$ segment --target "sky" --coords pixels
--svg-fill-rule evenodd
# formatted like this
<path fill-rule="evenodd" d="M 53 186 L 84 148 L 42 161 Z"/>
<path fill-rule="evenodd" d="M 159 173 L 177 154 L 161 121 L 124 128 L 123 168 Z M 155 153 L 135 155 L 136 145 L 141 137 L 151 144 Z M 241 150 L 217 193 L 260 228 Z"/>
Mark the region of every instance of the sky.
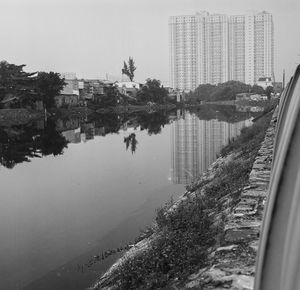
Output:
<path fill-rule="evenodd" d="M 0 54 L 0 60 L 5 60 L 11 63 L 27 65 L 25 71 L 36 71 L 75 72 L 79 78 L 105 78 L 106 74 L 114 76 L 120 76 L 124 60 L 128 60 L 129 56 L 133 57 L 137 68 L 135 78 L 138 82 L 143 82 L 148 78 L 155 78 L 161 80 L 163 84 L 168 85 L 169 75 L 169 51 L 168 20 L 170 16 L 194 14 L 198 11 L 207 11 L 211 13 L 223 13 L 229 15 L 243 14 L 249 10 L 272 12 L 274 25 L 275 51 L 275 73 L 276 81 L 281 81 L 283 68 L 286 72 L 286 79 L 291 76 L 300 60 L 300 0 L 294 0 L 125 0 L 0 0 L 0 35 L 1 39 Z"/>

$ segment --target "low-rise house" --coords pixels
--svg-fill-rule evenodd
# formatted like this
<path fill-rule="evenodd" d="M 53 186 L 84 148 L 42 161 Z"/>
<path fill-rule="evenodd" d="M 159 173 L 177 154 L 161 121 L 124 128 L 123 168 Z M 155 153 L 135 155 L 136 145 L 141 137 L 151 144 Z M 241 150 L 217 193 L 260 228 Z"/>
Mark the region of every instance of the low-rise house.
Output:
<path fill-rule="evenodd" d="M 170 87 L 164 87 L 168 92 L 168 99 L 173 101 L 180 102 L 184 101 L 185 97 L 184 99 L 184 92 L 181 91 L 177 89 L 174 89 Z"/>
<path fill-rule="evenodd" d="M 75 72 L 63 72 L 62 74 L 61 72 L 61 77 L 65 79 L 66 80 L 70 80 L 77 79 L 76 74 Z"/>
<path fill-rule="evenodd" d="M 81 125 L 81 133 L 85 133 L 85 140 L 89 140 L 94 139 L 95 133 L 95 125 L 92 121 L 91 123 L 85 123 Z"/>
<path fill-rule="evenodd" d="M 105 136 L 105 127 L 101 126 L 103 127 L 95 127 L 95 136 Z"/>
<path fill-rule="evenodd" d="M 134 82 L 126 81 L 124 82 L 116 82 L 115 84 L 118 89 L 118 90 L 121 94 L 128 95 L 133 96 L 131 97 L 136 97 L 137 93 L 140 89 L 141 88 L 141 84 Z"/>
<path fill-rule="evenodd" d="M 140 89 L 141 86 L 142 85 L 136 82 L 124 81 L 122 82 L 117 82 L 114 84 L 118 87 L 129 89 Z"/>
<path fill-rule="evenodd" d="M 271 77 L 260 77 L 257 82 L 256 85 L 260 86 L 264 89 L 265 89 L 270 86 L 274 87 L 273 86 L 272 79 Z"/>
<path fill-rule="evenodd" d="M 264 108 L 263 107 L 255 106 L 251 106 L 250 108 L 250 112 L 263 112 L 264 110 Z"/>
<path fill-rule="evenodd" d="M 282 91 L 283 90 L 283 86 L 282 82 L 273 82 L 273 88 L 274 94 L 280 94 Z"/>
<path fill-rule="evenodd" d="M 56 107 L 58 108 L 67 107 L 78 106 L 79 102 L 79 81 L 76 77 L 76 73 L 63 73 L 62 75 L 65 79 L 65 85 L 63 89 L 61 90 L 60 95 L 56 96 L 55 95 L 55 99 Z"/>
<path fill-rule="evenodd" d="M 266 100 L 268 99 L 266 95 L 255 94 L 251 93 L 240 93 L 236 94 L 236 100 L 238 101 L 242 100 L 246 100 L 257 101 Z"/>
<path fill-rule="evenodd" d="M 71 95 L 71 94 L 75 95 L 79 95 L 79 84 L 77 79 L 73 79 L 71 80 L 65 80 L 66 85 L 64 87 L 61 91 L 61 94 L 67 95 Z"/>
<path fill-rule="evenodd" d="M 80 143 L 81 139 L 80 138 L 80 128 L 78 128 L 76 129 L 64 131 L 63 130 L 62 135 L 68 142 L 73 143 Z"/>
<path fill-rule="evenodd" d="M 102 82 L 99 80 L 86 80 L 87 84 L 88 82 L 89 88 L 89 92 L 93 94 L 98 94 L 103 95 L 104 93 L 104 86 L 103 82 Z"/>
<path fill-rule="evenodd" d="M 79 85 L 79 92 L 80 100 L 85 101 L 97 101 L 97 99 L 100 99 L 96 96 L 100 96 L 104 95 L 104 88 L 105 86 L 103 82 L 99 80 L 80 80 Z"/>
<path fill-rule="evenodd" d="M 252 101 L 256 101 L 267 100 L 268 99 L 266 95 L 255 94 L 251 94 L 250 97 L 250 98 Z"/>
<path fill-rule="evenodd" d="M 236 99 L 237 101 L 242 100 L 250 100 L 250 95 L 252 94 L 248 93 L 239 93 L 237 94 L 236 95 Z"/>
<path fill-rule="evenodd" d="M 252 94 L 251 96 L 250 94 L 250 99 L 253 101 L 259 101 L 261 99 L 261 95 L 257 94 Z"/>
<path fill-rule="evenodd" d="M 57 109 L 58 108 L 67 107 L 71 107 L 78 106 L 79 102 L 79 96 L 75 94 L 61 94 L 57 96 L 55 96 L 55 101 Z"/>
<path fill-rule="evenodd" d="M 60 119 L 56 120 L 56 130 L 60 131 L 64 131 L 77 129 L 80 125 L 80 120 L 77 118 L 71 118 L 67 119 Z"/>

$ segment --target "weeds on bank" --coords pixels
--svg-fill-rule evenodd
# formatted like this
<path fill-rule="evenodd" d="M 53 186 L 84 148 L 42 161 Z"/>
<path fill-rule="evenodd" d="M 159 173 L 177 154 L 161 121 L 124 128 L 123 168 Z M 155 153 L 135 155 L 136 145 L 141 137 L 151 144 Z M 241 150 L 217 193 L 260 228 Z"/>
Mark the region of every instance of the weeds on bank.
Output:
<path fill-rule="evenodd" d="M 246 184 L 257 152 L 263 139 L 271 118 L 269 114 L 262 117 L 249 128 L 245 128 L 239 138 L 222 150 L 222 156 L 235 151 L 237 157 L 219 168 L 213 182 L 201 183 L 202 188 L 196 190 L 202 194 L 191 195 L 184 201 L 179 204 L 176 210 L 167 211 L 172 206 L 173 200 L 157 210 L 156 220 L 157 228 L 156 233 L 158 237 L 150 246 L 149 250 L 127 260 L 118 270 L 109 284 L 114 284 L 119 289 L 166 289 L 173 282 L 178 283 L 185 280 L 188 276 L 206 265 L 208 252 L 216 243 L 217 237 L 223 230 L 224 221 L 226 217 L 222 210 L 237 203 L 241 190 Z M 219 225 L 216 221 L 214 213 L 222 216 Z"/>
<path fill-rule="evenodd" d="M 185 278 L 196 269 L 200 265 L 205 265 L 207 249 L 213 245 L 215 241 L 216 230 L 213 230 L 212 221 L 203 211 L 201 198 L 189 198 L 185 203 L 180 205 L 176 211 L 166 216 L 165 208 L 158 209 L 156 219 L 159 230 L 158 238 L 151 244 L 151 248 L 146 252 L 140 254 L 132 259 L 128 260 L 119 270 L 116 281 L 119 289 L 160 289 L 165 287 L 172 280 L 180 281 Z"/>

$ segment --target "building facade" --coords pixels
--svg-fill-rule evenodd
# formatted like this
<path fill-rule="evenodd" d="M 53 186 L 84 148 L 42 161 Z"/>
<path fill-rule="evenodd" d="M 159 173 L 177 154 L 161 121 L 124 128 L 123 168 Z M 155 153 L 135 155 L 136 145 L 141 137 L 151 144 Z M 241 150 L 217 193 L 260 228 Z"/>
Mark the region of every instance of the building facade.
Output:
<path fill-rule="evenodd" d="M 254 85 L 259 77 L 273 76 L 274 64 L 274 53 L 273 26 L 272 15 L 266 12 L 256 13 L 248 13 L 245 15 L 228 16 L 223 14 L 210 14 L 206 12 L 201 12 L 194 15 L 180 16 L 173 16 L 169 18 L 170 68 L 170 86 L 176 89 L 187 91 L 195 89 L 200 84 L 216 84 L 232 80 L 240 81 Z"/>
<path fill-rule="evenodd" d="M 230 66 L 229 73 L 229 79 L 238 81 L 245 82 L 245 18 L 242 14 L 237 16 L 230 16 L 229 23 L 229 68 Z"/>
<path fill-rule="evenodd" d="M 201 52 L 196 51 L 202 48 L 196 44 L 203 42 L 199 41 L 198 21 L 199 23 L 198 15 L 192 15 L 190 16 L 171 17 L 169 23 L 170 39 L 169 37 L 170 45 L 170 61 L 171 73 L 170 77 L 171 81 L 171 87 L 186 90 L 196 87 L 198 82 L 199 72 L 198 60 L 201 56 Z"/>
<path fill-rule="evenodd" d="M 225 15 L 217 14 L 215 15 L 208 15 L 205 20 L 206 20 L 205 29 L 207 45 L 206 53 L 207 57 L 207 77 L 204 83 L 209 83 L 216 84 L 226 82 L 228 79 L 228 72 L 229 74 L 228 65 L 228 17 Z"/>

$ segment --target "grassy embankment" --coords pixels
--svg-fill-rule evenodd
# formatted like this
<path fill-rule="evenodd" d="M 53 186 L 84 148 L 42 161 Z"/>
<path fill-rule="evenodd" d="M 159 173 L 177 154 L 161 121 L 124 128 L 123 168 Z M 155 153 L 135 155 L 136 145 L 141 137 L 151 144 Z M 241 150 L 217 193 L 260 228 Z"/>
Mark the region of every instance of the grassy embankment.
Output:
<path fill-rule="evenodd" d="M 240 136 L 223 149 L 220 158 L 215 162 L 213 173 L 200 178 L 198 182 L 187 187 L 188 191 L 185 200 L 177 204 L 174 210 L 174 202 L 171 201 L 163 207 L 157 210 L 156 223 L 152 230 L 154 237 L 147 250 L 143 251 L 122 263 L 110 278 L 103 282 L 99 287 L 111 286 L 115 289 L 164 289 L 174 285 L 180 286 L 190 274 L 206 266 L 207 257 L 213 248 L 217 247 L 224 231 L 224 222 L 228 213 L 239 200 L 241 190 L 247 184 L 249 174 L 273 113 L 269 111 L 264 114 L 250 127 L 243 129 Z"/>

